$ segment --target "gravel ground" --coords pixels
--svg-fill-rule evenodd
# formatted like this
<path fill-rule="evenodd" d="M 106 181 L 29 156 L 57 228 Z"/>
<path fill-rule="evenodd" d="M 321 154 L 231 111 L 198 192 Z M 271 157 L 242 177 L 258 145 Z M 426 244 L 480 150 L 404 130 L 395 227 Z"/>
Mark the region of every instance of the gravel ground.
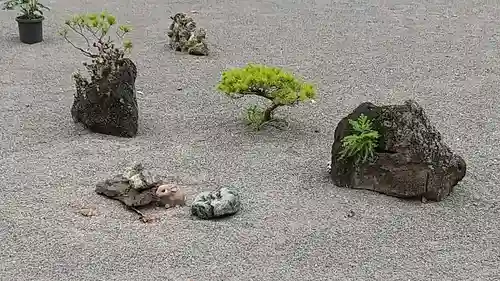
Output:
<path fill-rule="evenodd" d="M 499 201 L 499 98 L 497 87 L 500 73 L 497 45 L 500 16 L 500 2 L 471 0 L 412 1 L 408 0 L 274 0 L 136 1 L 52 0 L 46 3 L 53 8 L 44 23 L 45 42 L 31 46 L 19 44 L 14 12 L 0 12 L 0 175 L 0 280 L 15 280 L 318 280 L 500 280 Z M 326 169 L 336 123 L 360 102 L 399 103 L 411 97 L 422 105 L 449 145 L 466 159 L 469 171 L 452 196 L 439 203 L 409 202 L 366 191 L 336 188 L 328 178 Z M 68 14 L 105 9 L 136 27 L 132 37 L 135 48 L 132 56 L 139 68 L 137 85 L 141 115 L 139 136 L 131 140 L 83 132 L 71 122 L 70 109 L 74 90 L 71 76 L 84 58 L 55 34 Z M 178 177 L 191 195 L 224 184 L 240 185 L 244 209 L 232 218 L 219 221 L 191 220 L 188 208 L 160 212 L 162 221 L 145 225 L 118 203 L 94 194 L 94 183 L 118 172 L 136 160 L 154 173 Z M 288 130 L 269 129 L 256 134 L 247 130 L 239 118 L 244 104 L 229 100 L 214 90 L 223 69 L 244 65 L 250 61 L 285 67 L 318 85 L 319 102 L 280 110 L 278 114 L 291 122 Z M 165 47 L 170 14 L 194 10 L 198 25 L 207 28 L 213 55 L 203 59 L 175 53 Z M 89 218 L 76 213 L 79 208 L 95 206 L 99 215 Z"/>

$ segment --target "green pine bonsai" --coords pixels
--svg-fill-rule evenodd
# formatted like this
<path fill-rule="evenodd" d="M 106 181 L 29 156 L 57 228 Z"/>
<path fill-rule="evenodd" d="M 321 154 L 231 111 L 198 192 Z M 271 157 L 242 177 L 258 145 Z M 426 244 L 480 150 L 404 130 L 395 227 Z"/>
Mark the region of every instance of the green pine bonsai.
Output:
<path fill-rule="evenodd" d="M 354 131 L 353 134 L 346 136 L 342 139 L 342 149 L 339 154 L 340 154 L 339 160 L 350 158 L 353 159 L 356 164 L 361 164 L 371 160 L 374 156 L 375 150 L 378 145 L 378 140 L 380 136 L 378 132 L 372 128 L 372 122 L 363 113 L 355 120 L 350 120 L 348 121 Z"/>
<path fill-rule="evenodd" d="M 288 106 L 295 105 L 302 101 L 311 100 L 315 99 L 315 89 L 313 85 L 301 81 L 293 76 L 292 74 L 275 67 L 270 67 L 257 64 L 248 64 L 246 67 L 227 70 L 222 75 L 222 79 L 218 85 L 217 89 L 231 98 L 237 99 L 247 95 L 256 95 L 267 99 L 272 103 L 265 109 L 255 105 L 248 108 L 246 115 L 247 121 L 254 129 L 258 130 L 265 124 L 273 120 L 273 116 L 274 110 L 281 106 L 288 105 Z"/>

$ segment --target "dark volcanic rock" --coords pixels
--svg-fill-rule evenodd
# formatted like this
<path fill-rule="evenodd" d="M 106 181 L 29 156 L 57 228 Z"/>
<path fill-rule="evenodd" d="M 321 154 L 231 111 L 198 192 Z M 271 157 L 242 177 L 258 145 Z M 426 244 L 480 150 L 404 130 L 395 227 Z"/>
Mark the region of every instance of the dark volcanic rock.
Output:
<path fill-rule="evenodd" d="M 137 69 L 134 63 L 128 58 L 123 58 L 121 66 L 118 71 L 99 83 L 90 83 L 80 76 L 75 77 L 76 81 L 76 91 L 71 111 L 73 119 L 76 123 L 81 123 L 87 128 L 94 132 L 123 137 L 133 137 L 137 134 L 138 126 L 138 106 L 135 91 L 135 82 L 137 74 Z"/>
<path fill-rule="evenodd" d="M 403 198 L 420 197 L 434 201 L 440 201 L 450 194 L 457 183 L 462 180 L 466 173 L 466 164 L 462 157 L 455 155 L 447 145 L 443 143 L 440 133 L 431 125 L 422 108 L 414 101 L 408 100 L 402 105 L 376 106 L 370 103 L 364 103 L 360 105 L 350 114 L 340 121 L 335 131 L 335 139 L 332 149 L 331 176 L 337 186 L 371 190 L 393 196 Z M 373 161 L 357 166 L 352 159 L 339 160 L 338 155 L 342 148 L 341 140 L 346 136 L 351 134 L 351 127 L 347 120 L 356 120 L 362 113 L 373 121 L 374 129 L 380 133 L 379 145 L 376 151 Z"/>

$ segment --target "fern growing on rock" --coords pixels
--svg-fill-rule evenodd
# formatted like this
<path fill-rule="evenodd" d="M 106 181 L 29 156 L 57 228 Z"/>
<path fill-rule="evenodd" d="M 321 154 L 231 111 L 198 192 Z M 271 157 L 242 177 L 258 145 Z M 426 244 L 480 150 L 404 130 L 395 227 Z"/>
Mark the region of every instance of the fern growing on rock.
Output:
<path fill-rule="evenodd" d="M 361 164 L 368 161 L 374 157 L 375 150 L 378 145 L 379 133 L 373 129 L 373 124 L 363 113 L 355 120 L 348 120 L 352 128 L 353 134 L 346 136 L 342 139 L 342 149 L 339 154 L 340 154 L 339 160 L 346 159 L 353 159 L 356 164 Z"/>
<path fill-rule="evenodd" d="M 249 107 L 246 115 L 248 123 L 256 129 L 260 129 L 263 125 L 273 120 L 273 113 L 278 107 L 287 105 L 291 106 L 307 100 L 314 100 L 316 93 L 314 86 L 311 84 L 303 82 L 292 74 L 281 69 L 258 64 L 249 64 L 242 68 L 236 68 L 225 71 L 222 75 L 222 79 L 218 85 L 217 89 L 231 98 L 236 99 L 250 95 L 260 96 L 270 101 L 270 104 L 265 108 L 261 108 L 256 105 Z"/>

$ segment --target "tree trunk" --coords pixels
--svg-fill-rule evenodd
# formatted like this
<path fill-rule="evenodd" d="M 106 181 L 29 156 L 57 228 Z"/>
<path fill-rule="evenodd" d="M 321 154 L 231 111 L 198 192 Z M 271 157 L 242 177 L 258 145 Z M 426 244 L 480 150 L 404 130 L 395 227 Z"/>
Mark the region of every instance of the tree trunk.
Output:
<path fill-rule="evenodd" d="M 280 105 L 273 103 L 272 105 L 265 110 L 264 115 L 263 121 L 266 122 L 271 120 L 273 111 Z"/>

